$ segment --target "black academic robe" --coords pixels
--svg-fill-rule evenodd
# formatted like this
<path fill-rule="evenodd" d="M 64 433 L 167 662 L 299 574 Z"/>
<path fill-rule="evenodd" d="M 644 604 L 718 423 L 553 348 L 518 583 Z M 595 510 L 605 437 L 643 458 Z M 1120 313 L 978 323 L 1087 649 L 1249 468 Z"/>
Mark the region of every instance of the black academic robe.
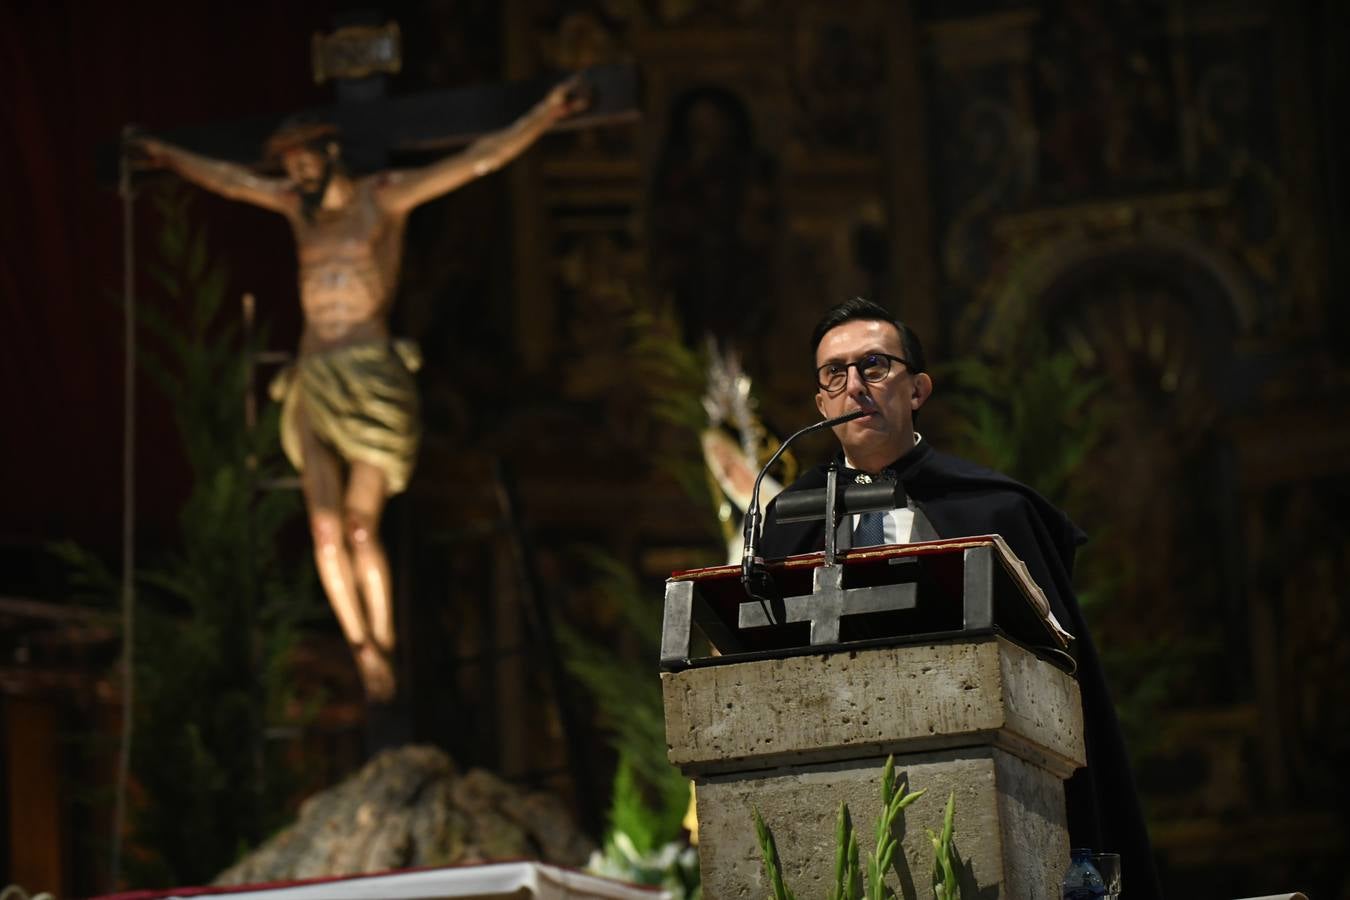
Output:
<path fill-rule="evenodd" d="M 1119 725 L 1096 650 L 1074 594 L 1071 579 L 1075 550 L 1087 537 L 1065 514 L 1030 488 L 995 471 L 937 451 L 923 441 L 891 467 L 916 507 L 922 510 L 940 538 L 1000 533 L 1043 589 L 1057 618 L 1076 638 L 1073 648 L 1083 704 L 1087 765 L 1066 782 L 1067 814 L 1071 845 L 1121 853 L 1122 881 L 1131 898 L 1161 898 L 1152 852 Z M 824 545 L 824 521 L 777 523 L 775 502 L 767 507 L 759 555 L 768 560 L 821 550 Z M 826 482 L 826 465 L 805 472 L 787 491 L 823 488 Z M 842 481 L 850 481 L 856 473 L 844 467 L 842 452 L 837 458 Z"/>

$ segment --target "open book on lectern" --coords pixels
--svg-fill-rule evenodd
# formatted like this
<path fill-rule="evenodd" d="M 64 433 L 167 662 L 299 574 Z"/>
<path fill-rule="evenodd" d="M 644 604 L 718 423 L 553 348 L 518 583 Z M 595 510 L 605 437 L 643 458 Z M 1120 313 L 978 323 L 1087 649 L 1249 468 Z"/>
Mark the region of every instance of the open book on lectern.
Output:
<path fill-rule="evenodd" d="M 863 547 L 838 552 L 836 566 L 826 566 L 824 552 L 804 554 L 766 563 L 775 598 L 766 600 L 748 596 L 741 579 L 742 567 L 733 565 L 674 572 L 667 581 L 661 663 L 669 670 L 763 656 L 818 652 L 830 648 L 946 640 L 983 633 L 999 633 L 1072 670 L 1073 663 L 1068 651 L 1074 638 L 1056 618 L 1044 592 L 1000 535 L 982 535 L 914 543 Z M 706 654 L 690 639 L 696 627 L 709 644 Z"/>
<path fill-rule="evenodd" d="M 887 551 L 906 551 L 901 556 L 921 556 L 926 554 L 947 552 L 992 543 L 998 559 L 1017 588 L 1041 620 L 1060 650 L 1067 650 L 1074 638 L 1057 619 L 1043 590 L 1033 578 L 1024 561 L 1014 553 L 1001 535 L 993 534 L 966 538 L 862 548 L 842 552 L 842 558 L 858 564 L 874 555 L 880 558 L 894 558 L 897 554 Z M 795 565 L 796 561 L 822 557 L 819 552 L 785 559 L 784 564 Z"/>

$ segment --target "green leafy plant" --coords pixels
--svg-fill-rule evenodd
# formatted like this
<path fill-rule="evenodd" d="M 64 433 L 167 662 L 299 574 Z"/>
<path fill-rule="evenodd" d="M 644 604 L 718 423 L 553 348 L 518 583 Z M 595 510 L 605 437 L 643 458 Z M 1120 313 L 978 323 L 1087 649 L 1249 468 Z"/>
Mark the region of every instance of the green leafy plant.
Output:
<path fill-rule="evenodd" d="M 661 886 L 676 897 L 691 900 L 699 896 L 699 876 L 697 851 L 682 841 L 669 838 L 668 825 L 662 817 L 653 813 L 652 804 L 647 800 L 628 760 L 621 756 L 614 782 L 609 818 L 609 827 L 601 850 L 594 853 L 587 867 L 591 872 L 639 884 Z"/>
<path fill-rule="evenodd" d="M 948 405 L 953 414 L 949 436 L 955 451 L 1032 486 L 1052 501 L 1072 508 L 1080 498 L 1074 494 L 1078 482 L 1072 477 L 1105 434 L 1111 408 L 1104 401 L 1104 380 L 1084 374 L 1071 352 L 1050 352 L 1044 336 L 1033 336 L 1013 355 L 1015 362 L 970 358 L 952 362 L 942 372 L 952 382 Z"/>
<path fill-rule="evenodd" d="M 773 900 L 795 900 L 795 896 L 784 882 L 781 869 L 781 862 L 773 835 L 763 820 L 758 810 L 753 810 L 753 816 L 757 839 L 760 847 L 766 874 Z"/>
<path fill-rule="evenodd" d="M 683 840 L 683 820 L 690 803 L 690 783 L 667 760 L 663 706 L 659 683 L 649 664 L 659 653 L 661 611 L 626 564 L 599 549 L 578 548 L 577 555 L 592 574 L 591 583 L 599 602 L 616 613 L 633 652 L 626 656 L 564 624 L 558 628 L 565 664 L 570 674 L 586 688 L 598 710 L 600 723 L 618 757 L 602 850 L 593 857 L 589 868 L 596 872 L 647 884 L 661 884 L 678 897 L 693 898 L 699 896 L 697 852 Z M 706 359 L 681 341 L 681 330 L 673 309 L 637 298 L 628 323 L 631 339 L 628 354 L 635 381 L 644 385 L 654 418 L 677 433 L 655 457 L 655 466 L 675 480 L 696 504 L 707 507 L 710 537 L 718 533 L 709 475 L 704 467 L 697 437 L 708 421 L 701 399 L 704 391 Z"/>
<path fill-rule="evenodd" d="M 926 829 L 934 850 L 934 859 L 932 883 L 935 900 L 960 900 L 961 893 L 957 877 L 956 859 L 953 847 L 955 792 L 951 791 L 945 808 L 942 832 L 936 835 L 931 829 Z"/>
<path fill-rule="evenodd" d="M 908 794 L 908 784 L 896 785 L 893 756 L 888 756 L 882 775 L 882 811 L 876 824 L 876 849 L 869 855 L 867 900 L 882 900 L 895 894 L 884 884 L 885 872 L 890 868 L 898 842 L 894 835 L 895 823 L 904 809 L 924 794 L 924 790 Z"/>
<path fill-rule="evenodd" d="M 720 496 L 704 463 L 698 437 L 708 424 L 708 414 L 702 401 L 707 383 L 707 360 L 704 354 L 686 345 L 681 338 L 681 326 L 671 306 L 638 303 L 631 314 L 630 325 L 633 341 L 628 353 L 634 379 L 644 386 L 648 407 L 655 419 L 674 429 L 672 440 L 659 442 L 653 457 L 655 467 L 673 479 L 691 501 L 707 509 L 709 534 L 719 533 L 713 497 Z"/>
<path fill-rule="evenodd" d="M 659 654 L 661 607 L 648 601 L 632 570 L 603 551 L 580 547 L 576 552 L 594 575 L 593 587 L 603 604 L 618 611 L 623 630 L 632 637 L 635 647 L 631 657 L 616 654 L 611 646 L 594 640 L 564 623 L 558 629 L 567 669 L 588 691 L 597 706 L 600 722 L 619 758 L 614 795 L 620 820 L 643 852 L 680 836 L 682 818 L 688 803 L 689 782 L 667 761 L 663 707 L 659 680 L 652 674 L 649 661 Z M 650 810 L 647 822 L 639 826 L 640 813 L 633 807 L 645 802 Z M 615 824 L 612 810 L 610 827 Z"/>
<path fill-rule="evenodd" d="M 280 473 L 268 456 L 276 445 L 277 414 L 267 411 L 252 431 L 245 427 L 243 400 L 248 381 L 247 358 L 263 338 L 246 347 L 237 325 L 225 313 L 226 276 L 223 264 L 208 257 L 206 229 L 191 225 L 186 193 L 163 192 L 150 195 L 162 221 L 152 275 L 175 308 L 165 312 L 142 305 L 141 318 L 155 343 L 141 354 L 146 370 L 170 401 L 193 482 L 179 515 L 175 546 L 148 559 L 135 573 L 137 592 L 131 773 L 134 787 L 128 834 L 134 852 L 126 854 L 129 881 L 144 885 L 206 882 L 285 820 L 287 803 L 301 779 L 294 759 L 266 735 L 270 727 L 296 722 L 289 666 L 297 622 L 314 607 L 311 568 L 283 558 L 281 534 L 300 509 L 294 493 L 259 493 L 255 485 Z M 72 585 L 87 598 L 114 602 L 117 579 L 92 553 L 68 543 L 54 549 L 69 564 Z"/>
<path fill-rule="evenodd" d="M 838 811 L 836 825 L 836 854 L 834 876 L 834 881 L 829 894 L 829 900 L 844 900 L 861 895 L 863 882 L 859 864 L 859 849 L 856 833 L 853 829 L 847 803 L 841 802 Z"/>
<path fill-rule="evenodd" d="M 836 849 L 833 881 L 827 894 L 828 900 L 893 900 L 895 892 L 885 884 L 886 873 L 891 869 L 899 844 L 895 835 L 904 810 L 926 793 L 926 789 L 911 793 L 907 783 L 896 783 L 893 756 L 889 756 L 883 769 L 881 783 L 882 807 L 875 826 L 876 845 L 868 854 L 866 883 L 860 870 L 858 841 L 846 803 L 841 802 L 836 819 Z M 772 900 L 793 900 L 794 896 L 783 880 L 781 861 L 772 832 L 764 822 L 758 810 L 753 810 L 754 824 Z M 937 872 L 940 865 L 953 872 L 951 844 L 954 810 L 954 794 L 949 798 L 942 840 L 934 836 L 935 860 L 935 893 L 939 885 Z M 951 881 L 953 893 L 936 893 L 939 900 L 960 900 L 953 873 Z"/>
<path fill-rule="evenodd" d="M 595 702 L 601 724 L 618 756 L 602 852 L 593 857 L 589 866 L 595 872 L 646 884 L 660 884 L 682 899 L 698 897 L 698 854 L 682 841 L 682 820 L 689 802 L 689 782 L 667 760 L 660 684 L 651 671 L 649 661 L 659 653 L 660 607 L 647 601 L 631 569 L 599 550 L 581 549 L 577 553 L 594 574 L 594 587 L 604 604 L 618 611 L 624 632 L 632 636 L 636 651 L 631 658 L 615 654 L 612 648 L 563 623 L 558 630 L 565 664 L 570 674 L 586 688 Z"/>

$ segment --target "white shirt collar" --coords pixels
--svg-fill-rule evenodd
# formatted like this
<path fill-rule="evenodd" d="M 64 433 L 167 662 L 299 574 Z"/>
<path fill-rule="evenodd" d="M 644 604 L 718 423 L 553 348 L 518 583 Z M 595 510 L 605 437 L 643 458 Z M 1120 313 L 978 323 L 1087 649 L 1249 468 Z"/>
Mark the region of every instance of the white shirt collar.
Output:
<path fill-rule="evenodd" d="M 845 463 L 848 468 L 862 471 L 859 466 L 855 465 L 845 451 Z M 914 434 L 914 440 L 916 447 L 922 438 L 921 434 L 916 431 Z"/>

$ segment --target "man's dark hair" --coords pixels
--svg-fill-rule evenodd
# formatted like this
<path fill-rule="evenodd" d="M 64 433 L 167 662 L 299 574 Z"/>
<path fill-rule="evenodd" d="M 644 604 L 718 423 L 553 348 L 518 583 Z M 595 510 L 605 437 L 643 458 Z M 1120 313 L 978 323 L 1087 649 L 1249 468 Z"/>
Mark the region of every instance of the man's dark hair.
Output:
<path fill-rule="evenodd" d="M 813 357 L 820 343 L 827 332 L 847 322 L 857 320 L 885 321 L 896 327 L 899 333 L 904 354 L 912 374 L 917 374 L 926 370 L 926 364 L 921 342 L 916 334 L 903 322 L 892 315 L 888 310 L 876 303 L 859 297 L 855 297 L 836 305 L 826 312 L 814 328 L 811 339 L 811 348 Z"/>

